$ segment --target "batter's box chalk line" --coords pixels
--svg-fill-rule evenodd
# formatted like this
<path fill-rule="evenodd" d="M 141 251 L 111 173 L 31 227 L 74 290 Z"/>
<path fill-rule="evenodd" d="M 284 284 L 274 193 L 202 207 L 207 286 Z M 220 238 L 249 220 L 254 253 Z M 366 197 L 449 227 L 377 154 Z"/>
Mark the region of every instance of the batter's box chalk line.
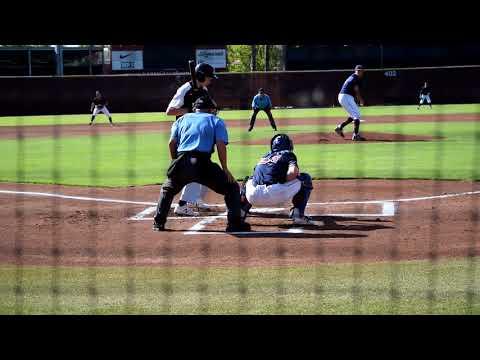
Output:
<path fill-rule="evenodd" d="M 395 216 L 399 204 L 405 202 L 412 202 L 430 200 L 438 200 L 455 197 L 474 195 L 480 194 L 480 191 L 464 192 L 411 198 L 407 198 L 380 200 L 354 201 L 326 202 L 309 203 L 306 207 L 318 206 L 322 206 L 360 204 L 377 204 L 381 205 L 381 212 L 376 214 L 367 213 L 357 214 L 347 214 L 343 213 L 337 214 L 311 214 L 311 216 L 361 217 L 391 217 Z M 119 199 L 86 197 L 82 196 L 66 195 L 55 193 L 3 190 L 0 190 L 0 194 L 28 196 L 33 197 L 47 197 L 60 198 L 66 200 L 71 200 L 108 203 L 139 205 L 150 206 L 129 219 L 139 221 L 147 220 L 152 221 L 154 217 L 146 217 L 154 213 L 157 205 L 155 202 L 147 202 L 131 201 Z M 200 232 L 207 225 L 221 218 L 226 218 L 226 212 L 220 214 L 193 218 L 200 221 L 185 232 L 185 234 L 224 234 L 224 232 Z M 276 213 L 280 211 L 288 210 L 288 208 L 261 208 L 253 209 L 252 213 Z M 293 228 L 285 231 L 259 232 L 254 232 L 254 234 L 293 233 L 301 233 L 306 231 L 300 228 Z M 225 204 L 206 204 L 211 207 L 225 208 Z M 169 217 L 169 220 L 185 219 L 185 217 Z M 244 234 L 251 234 L 249 231 Z M 242 231 L 237 234 L 243 234 Z"/>
<path fill-rule="evenodd" d="M 393 202 L 389 201 L 385 201 L 377 203 L 381 206 L 381 213 L 309 213 L 308 216 L 320 216 L 343 217 L 394 217 L 397 205 Z M 191 217 L 177 216 L 169 217 L 168 220 L 175 220 L 193 218 L 197 220 L 201 220 L 200 224 L 208 224 L 218 218 L 226 218 L 226 213 L 216 215 Z M 134 216 L 129 218 L 129 220 L 142 221 L 153 221 L 153 217 L 148 216 L 156 212 L 156 207 L 149 207 Z M 290 209 L 288 208 L 280 207 L 270 208 L 264 207 L 266 208 L 256 208 L 249 211 L 253 214 L 276 214 Z M 332 205 L 332 203 L 311 203 L 309 207 L 314 207 Z M 226 205 L 217 204 L 213 204 L 213 206 L 221 207 Z M 335 204 L 338 205 L 343 205 L 348 203 L 342 202 Z M 204 222 L 209 219 L 213 219 L 212 221 Z M 207 204 L 208 206 L 212 206 L 211 204 Z M 363 202 L 358 203 L 363 205 Z"/>

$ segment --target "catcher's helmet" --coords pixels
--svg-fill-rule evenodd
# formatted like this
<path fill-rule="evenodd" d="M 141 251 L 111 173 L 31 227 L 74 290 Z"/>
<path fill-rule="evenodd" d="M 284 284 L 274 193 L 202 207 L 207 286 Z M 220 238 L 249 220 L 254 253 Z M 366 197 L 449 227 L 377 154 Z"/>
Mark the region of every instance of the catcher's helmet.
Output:
<path fill-rule="evenodd" d="M 285 150 L 287 150 L 292 151 L 294 148 L 292 140 L 285 134 L 276 134 L 271 140 L 271 151 L 274 152 Z"/>
<path fill-rule="evenodd" d="M 210 65 L 207 63 L 199 63 L 195 68 L 195 74 L 198 80 L 200 81 L 204 81 L 206 76 L 217 79 L 218 78 L 216 74 L 214 72 L 214 68 Z"/>
<path fill-rule="evenodd" d="M 195 111 L 198 109 L 213 109 L 217 110 L 217 105 L 215 101 L 209 96 L 207 95 L 203 95 L 198 98 L 193 104 L 193 110 Z"/>

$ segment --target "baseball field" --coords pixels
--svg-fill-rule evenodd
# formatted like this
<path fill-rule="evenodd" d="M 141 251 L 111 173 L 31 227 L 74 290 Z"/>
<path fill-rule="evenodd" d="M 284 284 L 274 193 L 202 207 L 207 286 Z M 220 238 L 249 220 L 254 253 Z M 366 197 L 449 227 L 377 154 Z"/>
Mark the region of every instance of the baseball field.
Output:
<path fill-rule="evenodd" d="M 152 216 L 169 162 L 168 143 L 171 120 L 162 113 L 115 114 L 112 108 L 115 126 L 110 128 L 107 118 L 98 115 L 95 126 L 88 126 L 89 114 L 0 118 L 0 314 L 316 314 L 480 314 L 478 216 L 480 192 L 480 104 L 424 106 L 362 107 L 361 131 L 368 141 L 359 143 L 350 142 L 352 127 L 345 128 L 346 140 L 332 132 L 336 124 L 345 119 L 342 108 L 272 110 L 280 133 L 287 133 L 293 140 L 301 171 L 310 173 L 315 181 L 307 212 L 316 222 L 307 228 L 292 227 L 287 215 L 289 207 L 254 209 L 248 220 L 252 225 L 252 233 L 226 234 L 223 198 L 210 192 L 206 200 L 216 211 L 205 212 L 196 218 L 170 217 L 167 223 L 168 232 L 152 232 Z M 228 152 L 230 169 L 238 180 L 250 174 L 260 156 L 267 152 L 273 132 L 264 113 L 259 114 L 253 132 L 247 132 L 249 111 L 221 111 L 219 116 L 226 120 L 230 141 Z"/>

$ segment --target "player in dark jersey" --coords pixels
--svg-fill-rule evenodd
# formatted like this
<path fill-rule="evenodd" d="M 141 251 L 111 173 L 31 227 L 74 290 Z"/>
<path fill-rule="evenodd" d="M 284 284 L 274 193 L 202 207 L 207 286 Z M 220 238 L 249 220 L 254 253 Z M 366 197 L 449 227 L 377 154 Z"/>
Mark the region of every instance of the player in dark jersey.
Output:
<path fill-rule="evenodd" d="M 335 128 L 335 132 L 342 137 L 344 137 L 343 128 L 352 122 L 354 122 L 354 131 L 352 137 L 352 141 L 361 141 L 366 140 L 360 134 L 359 130 L 360 126 L 360 111 L 355 101 L 356 97 L 362 107 L 364 105 L 364 101 L 360 91 L 365 70 L 362 65 L 357 65 L 355 68 L 355 73 L 349 76 L 344 83 L 338 95 L 338 101 L 348 114 L 349 116 L 346 121 L 340 124 Z"/>
<path fill-rule="evenodd" d="M 192 86 L 192 81 L 187 82 L 180 87 L 170 102 L 167 109 L 166 114 L 176 116 L 176 120 L 187 113 L 191 113 L 194 102 L 199 98 L 203 96 L 209 96 L 208 91 L 208 86 L 212 83 L 213 79 L 218 79 L 212 66 L 206 63 L 200 63 L 195 68 L 197 87 L 195 90 Z M 175 214 L 181 216 L 197 216 L 200 214 L 193 209 L 209 210 L 209 207 L 202 200 L 208 190 L 208 188 L 198 183 L 190 183 L 184 187 L 178 203 L 173 210 Z"/>
<path fill-rule="evenodd" d="M 313 187 L 312 180 L 309 174 L 300 172 L 297 161 L 297 157 L 293 152 L 293 143 L 289 137 L 285 134 L 277 134 L 271 140 L 271 151 L 263 156 L 255 167 L 253 176 L 246 179 L 241 189 L 242 215 L 244 219 L 252 206 L 280 206 L 290 201 L 293 205 L 290 211 L 290 216 L 294 224 L 301 225 L 313 224 L 312 220 L 305 215 L 305 209 Z"/>
<path fill-rule="evenodd" d="M 425 80 L 424 84 L 420 90 L 419 95 L 420 100 L 417 109 L 419 109 L 421 105 L 422 105 L 426 100 L 429 105 L 431 109 L 432 108 L 430 94 L 431 94 L 431 90 L 426 81 Z"/>
<path fill-rule="evenodd" d="M 101 112 L 103 113 L 109 118 L 110 126 L 113 126 L 112 118 L 110 113 L 106 106 L 108 102 L 104 96 L 97 89 L 95 96 L 92 101 L 91 106 L 91 110 L 92 114 L 91 119 L 89 125 L 93 125 L 94 120 L 97 114 Z"/>

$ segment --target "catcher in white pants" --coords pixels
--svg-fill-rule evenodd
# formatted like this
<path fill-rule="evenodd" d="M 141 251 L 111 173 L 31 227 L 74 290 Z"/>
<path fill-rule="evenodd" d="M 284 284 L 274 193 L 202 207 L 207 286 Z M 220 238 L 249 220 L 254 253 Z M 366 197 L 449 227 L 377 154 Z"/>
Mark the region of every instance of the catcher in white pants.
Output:
<path fill-rule="evenodd" d="M 113 124 L 111 115 L 106 106 L 108 102 L 107 101 L 103 95 L 97 89 L 94 99 L 92 100 L 91 107 L 92 115 L 91 120 L 89 125 L 93 125 L 93 123 L 95 118 L 100 112 L 105 114 L 109 119 L 110 125 L 113 126 Z"/>
<path fill-rule="evenodd" d="M 199 98 L 204 95 L 208 95 L 208 87 L 213 80 L 217 78 L 213 67 L 206 63 L 201 63 L 196 66 L 195 71 L 197 85 L 197 89 L 193 89 L 191 81 L 184 83 L 176 92 L 169 104 L 165 114 L 174 116 L 178 119 L 185 114 L 193 111 L 193 103 Z M 209 188 L 197 183 L 188 183 L 183 189 L 178 203 L 174 209 L 174 213 L 181 216 L 197 216 L 200 214 L 193 209 L 209 210 L 208 206 L 202 201 Z"/>
<path fill-rule="evenodd" d="M 335 132 L 342 137 L 344 137 L 343 128 L 352 122 L 354 122 L 354 129 L 352 137 L 352 141 L 359 141 L 366 140 L 360 134 L 359 130 L 360 126 L 360 111 L 354 97 L 358 98 L 359 104 L 363 106 L 364 102 L 360 92 L 361 82 L 365 71 L 362 65 L 357 65 L 355 68 L 355 73 L 349 76 L 344 83 L 338 95 L 338 101 L 348 114 L 349 116 L 346 121 L 340 124 L 335 128 Z"/>
<path fill-rule="evenodd" d="M 271 141 L 271 151 L 262 157 L 256 166 L 252 177 L 247 177 L 244 182 L 241 189 L 241 197 L 242 215 L 244 220 L 252 206 L 281 206 L 288 202 L 293 205 L 290 212 L 290 217 L 294 224 L 304 225 L 312 223 L 311 219 L 304 214 L 310 194 L 313 188 L 310 175 L 306 173 L 300 173 L 298 168 L 297 159 L 293 151 L 293 144 L 290 138 L 285 134 L 278 134 L 273 137 Z"/>

